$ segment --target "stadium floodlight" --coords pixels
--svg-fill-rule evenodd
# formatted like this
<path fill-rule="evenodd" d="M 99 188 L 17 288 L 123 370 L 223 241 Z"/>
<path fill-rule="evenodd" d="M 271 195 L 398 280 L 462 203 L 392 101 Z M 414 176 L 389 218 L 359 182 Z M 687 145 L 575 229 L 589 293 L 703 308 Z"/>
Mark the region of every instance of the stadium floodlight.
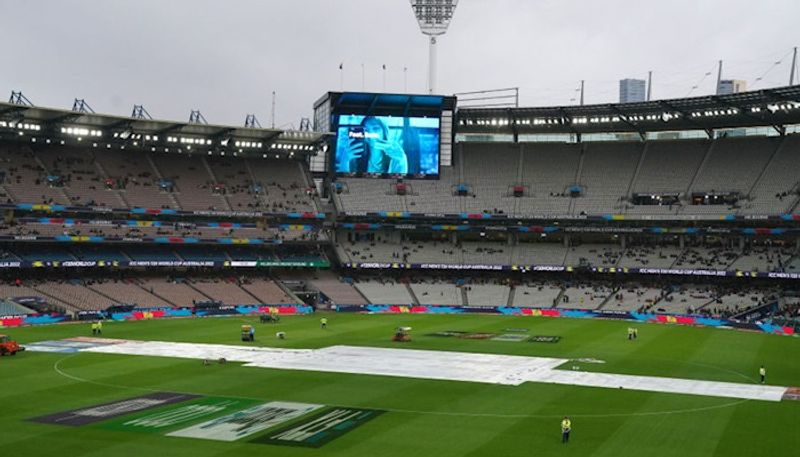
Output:
<path fill-rule="evenodd" d="M 445 34 L 453 16 L 458 0 L 409 0 L 421 30 L 423 34 L 429 36 L 429 60 L 428 91 L 431 95 L 435 92 L 436 74 L 436 50 L 437 36 Z"/>

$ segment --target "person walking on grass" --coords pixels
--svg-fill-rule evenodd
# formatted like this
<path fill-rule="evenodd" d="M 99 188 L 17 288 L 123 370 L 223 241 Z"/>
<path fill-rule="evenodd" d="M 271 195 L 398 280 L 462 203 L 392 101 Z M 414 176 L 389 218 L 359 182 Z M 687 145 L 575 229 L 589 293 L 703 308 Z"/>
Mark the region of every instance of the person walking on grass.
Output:
<path fill-rule="evenodd" d="M 569 442 L 569 438 L 571 430 L 571 421 L 566 415 L 562 421 L 561 420 L 562 442 L 563 444 L 567 444 Z"/>
<path fill-rule="evenodd" d="M 764 366 L 762 364 L 759 370 L 760 379 L 760 383 L 765 385 L 766 370 Z"/>

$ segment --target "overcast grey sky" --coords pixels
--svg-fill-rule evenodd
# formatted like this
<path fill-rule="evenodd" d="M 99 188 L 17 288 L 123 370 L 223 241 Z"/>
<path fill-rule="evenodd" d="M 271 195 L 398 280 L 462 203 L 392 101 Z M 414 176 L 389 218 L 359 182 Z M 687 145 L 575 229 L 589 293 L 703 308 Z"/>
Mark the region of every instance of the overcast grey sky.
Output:
<path fill-rule="evenodd" d="M 404 91 L 403 67 L 407 67 L 408 92 L 425 92 L 428 49 L 406 0 L 0 0 L 2 63 L 0 67 L 0 96 L 7 97 L 11 90 L 20 90 L 39 106 L 70 107 L 74 97 L 83 98 L 98 112 L 129 115 L 133 104 L 143 104 L 155 118 L 186 120 L 192 108 L 200 109 L 210 123 L 242 124 L 246 113 L 255 113 L 265 128 L 270 124 L 271 91 L 277 91 L 277 125 L 298 124 L 301 117 L 311 117 L 313 102 L 327 90 L 340 90 L 339 64 L 344 62 L 344 90 L 362 90 L 361 65 L 365 66 L 365 90 L 383 91 L 382 65 L 386 65 L 387 92 Z M 448 33 L 439 42 L 439 93 L 519 86 L 523 105 L 571 104 L 579 80 L 586 79 L 586 103 L 617 101 L 618 80 L 625 77 L 646 77 L 648 69 L 654 71 L 653 97 L 661 98 L 708 94 L 714 89 L 717 59 L 725 60 L 724 77 L 748 80 L 756 88 L 788 84 L 791 47 L 800 45 L 800 0 L 460 0 Z"/>

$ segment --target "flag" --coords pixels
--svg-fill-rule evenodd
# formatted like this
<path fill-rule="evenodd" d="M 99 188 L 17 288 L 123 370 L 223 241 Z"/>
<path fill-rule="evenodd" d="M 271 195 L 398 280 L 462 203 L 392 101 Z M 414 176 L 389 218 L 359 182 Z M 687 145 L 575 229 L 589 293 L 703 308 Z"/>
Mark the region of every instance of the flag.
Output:
<path fill-rule="evenodd" d="M 341 71 L 343 68 L 343 63 L 340 63 L 339 68 Z"/>
<path fill-rule="evenodd" d="M 384 70 L 386 70 L 386 66 L 384 63 L 382 66 L 383 71 Z"/>

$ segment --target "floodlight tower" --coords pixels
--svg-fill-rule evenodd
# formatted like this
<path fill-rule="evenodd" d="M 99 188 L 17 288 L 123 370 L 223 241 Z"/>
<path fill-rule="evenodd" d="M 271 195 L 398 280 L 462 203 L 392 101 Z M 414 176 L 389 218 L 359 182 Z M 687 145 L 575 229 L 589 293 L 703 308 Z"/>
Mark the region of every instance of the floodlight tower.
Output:
<path fill-rule="evenodd" d="M 435 92 L 436 74 L 436 50 L 437 36 L 442 35 L 446 32 L 459 0 L 409 0 L 421 30 L 423 34 L 429 36 L 429 59 L 428 92 L 432 94 Z"/>

